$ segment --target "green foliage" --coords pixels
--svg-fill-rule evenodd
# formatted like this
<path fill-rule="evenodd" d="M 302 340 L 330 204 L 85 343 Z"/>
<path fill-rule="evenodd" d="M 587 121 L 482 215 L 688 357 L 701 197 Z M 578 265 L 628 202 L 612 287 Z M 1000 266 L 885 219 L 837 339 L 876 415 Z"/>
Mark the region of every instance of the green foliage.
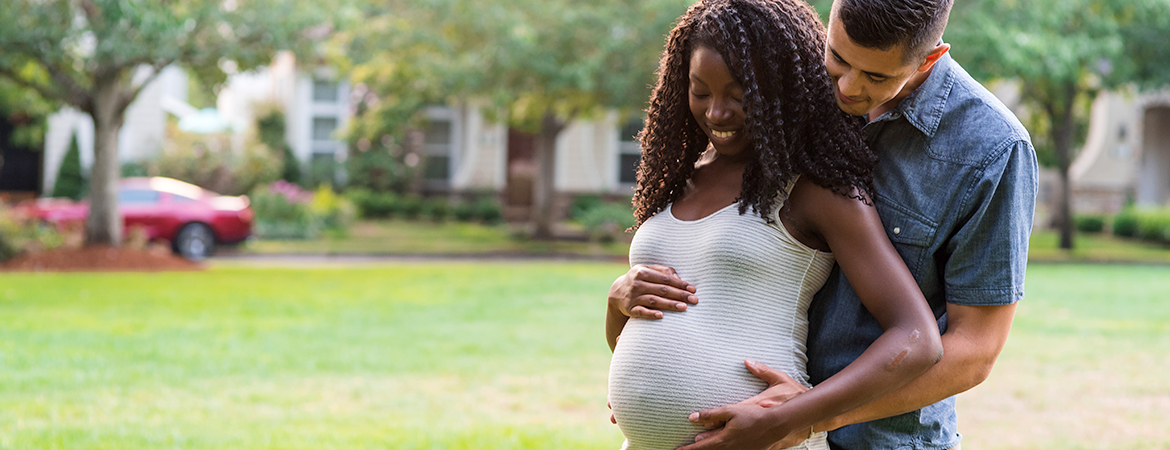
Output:
<path fill-rule="evenodd" d="M 185 133 L 172 128 L 163 152 L 151 165 L 149 172 L 154 175 L 179 179 L 225 195 L 238 195 L 250 192 L 257 186 L 264 185 L 278 179 L 281 166 L 279 158 L 267 147 L 252 138 L 247 139 L 243 149 L 238 153 L 231 148 L 231 137 L 226 134 L 209 134 Z"/>
<path fill-rule="evenodd" d="M 422 212 L 423 208 L 423 200 L 420 196 L 413 194 L 409 194 L 402 197 L 399 204 L 399 210 L 404 218 L 412 220 L 417 219 Z"/>
<path fill-rule="evenodd" d="M 568 212 L 568 219 L 576 221 L 580 221 L 583 216 L 589 211 L 599 206 L 603 203 L 601 196 L 596 194 L 584 194 L 575 196 L 570 204 Z"/>
<path fill-rule="evenodd" d="M 87 179 L 83 174 L 80 159 L 80 151 L 75 134 L 70 138 L 70 145 L 59 168 L 52 192 L 51 197 L 67 198 L 79 201 L 87 190 Z"/>
<path fill-rule="evenodd" d="M 141 162 L 135 161 L 131 162 L 122 163 L 120 173 L 122 178 L 135 177 L 145 177 L 150 176 L 150 169 L 148 164 Z"/>
<path fill-rule="evenodd" d="M 40 222 L 8 207 L 0 201 L 0 261 L 6 260 L 26 251 L 32 251 L 56 248 L 64 243 L 64 238 L 54 227 Z"/>
<path fill-rule="evenodd" d="M 498 114 L 513 126 L 532 131 L 539 129 L 546 114 L 551 112 L 562 121 L 593 113 L 605 108 L 633 111 L 644 108 L 665 37 L 673 22 L 693 1 L 675 0 L 577 2 L 568 0 L 518 2 L 502 0 L 424 0 L 408 2 L 367 2 L 354 23 L 347 23 L 331 43 L 335 57 L 360 86 L 369 86 L 350 129 L 351 141 L 363 138 L 375 143 L 386 135 L 401 139 L 405 128 L 419 124 L 418 110 L 427 105 L 465 99 L 486 107 L 487 114 Z"/>
<path fill-rule="evenodd" d="M 352 225 L 356 215 L 355 206 L 345 197 L 337 195 L 332 189 L 327 186 L 322 185 L 315 191 L 309 204 L 309 208 L 315 219 L 319 221 L 321 228 L 335 236 L 345 236 Z"/>
<path fill-rule="evenodd" d="M 1103 215 L 1078 215 L 1075 219 L 1075 227 L 1078 231 L 1086 233 L 1099 233 L 1103 231 L 1107 220 L 1107 217 Z"/>
<path fill-rule="evenodd" d="M 605 242 L 612 242 L 619 239 L 625 232 L 629 228 L 635 224 L 632 207 L 629 202 L 604 202 L 584 211 L 578 221 L 585 226 L 591 238 Z"/>
<path fill-rule="evenodd" d="M 1155 209 L 1127 208 L 1115 216 L 1113 220 L 1113 233 L 1118 236 L 1125 237 L 1132 237 L 1155 243 L 1170 245 L 1170 209 Z"/>
<path fill-rule="evenodd" d="M 129 104 L 170 65 L 184 66 L 192 77 L 212 87 L 223 82 L 227 71 L 246 70 L 269 63 L 277 50 L 292 50 L 307 57 L 311 52 L 311 36 L 322 37 L 330 29 L 321 22 L 319 3 L 307 0 L 250 0 L 246 1 L 190 0 L 157 1 L 93 0 L 71 1 L 7 0 L 0 2 L 0 77 L 35 93 L 55 107 L 70 105 L 94 117 L 96 135 L 113 137 L 95 140 L 95 159 L 115 158 L 117 136 Z M 121 226 L 109 194 L 114 192 L 119 174 L 115 165 L 98 166 L 101 171 L 90 175 L 104 185 L 94 187 L 91 195 L 105 197 L 93 200 L 86 237 L 93 243 L 121 244 Z"/>
<path fill-rule="evenodd" d="M 359 217 L 368 219 L 375 218 L 386 218 L 391 217 L 399 212 L 399 196 L 392 192 L 376 192 L 363 188 L 350 188 L 346 190 L 345 196 L 356 206 Z"/>
<path fill-rule="evenodd" d="M 377 192 L 391 192 L 402 194 L 407 192 L 415 172 L 405 164 L 401 158 L 391 153 L 398 147 L 387 148 L 383 146 L 378 146 L 362 151 L 351 151 L 347 163 L 348 186 L 362 188 Z"/>
<path fill-rule="evenodd" d="M 274 104 L 259 108 L 261 111 L 256 120 L 257 134 L 258 140 L 279 156 L 281 160 L 281 170 L 280 179 L 296 184 L 301 182 L 302 176 L 300 164 L 285 138 L 286 126 L 285 114 Z"/>
<path fill-rule="evenodd" d="M 27 88 L 10 80 L 0 76 L 0 119 L 8 122 L 14 128 L 8 142 L 0 142 L 0 145 L 32 149 L 38 149 L 43 148 L 44 138 L 47 132 L 47 118 L 53 111 L 52 105 L 41 97 L 35 90 Z"/>
<path fill-rule="evenodd" d="M 432 197 L 424 200 L 422 208 L 422 215 L 435 222 L 442 222 L 446 220 L 450 213 L 450 206 L 448 201 L 446 198 L 438 197 Z"/>
<path fill-rule="evenodd" d="M 280 180 L 265 186 L 258 186 L 248 195 L 255 215 L 253 234 L 260 238 L 275 239 L 311 239 L 317 237 L 321 224 L 310 205 L 313 199 L 313 194 L 293 184 Z"/>
<path fill-rule="evenodd" d="M 310 161 L 306 185 L 310 187 L 328 186 L 331 188 L 340 188 L 337 178 L 338 162 L 332 157 L 314 156 Z"/>
<path fill-rule="evenodd" d="M 473 206 L 476 218 L 483 223 L 491 225 L 500 223 L 502 220 L 502 212 L 499 203 L 494 197 L 483 196 L 474 201 Z"/>

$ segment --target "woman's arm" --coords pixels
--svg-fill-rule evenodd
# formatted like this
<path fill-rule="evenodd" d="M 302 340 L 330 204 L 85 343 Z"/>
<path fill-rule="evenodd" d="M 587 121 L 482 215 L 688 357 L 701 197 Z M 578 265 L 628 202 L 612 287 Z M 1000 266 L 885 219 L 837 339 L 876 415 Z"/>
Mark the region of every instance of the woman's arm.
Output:
<path fill-rule="evenodd" d="M 840 372 L 808 391 L 783 404 L 768 408 L 746 404 L 730 405 L 694 414 L 693 420 L 713 427 L 725 422 L 724 429 L 685 449 L 730 448 L 764 448 L 793 432 L 809 429 L 812 425 L 867 403 L 897 389 L 923 373 L 942 358 L 942 347 L 937 324 L 915 281 L 886 235 L 875 208 L 802 180 L 788 200 L 792 208 L 784 222 L 802 232 L 820 239 L 832 250 L 842 271 L 865 306 L 885 331 L 860 357 Z"/>

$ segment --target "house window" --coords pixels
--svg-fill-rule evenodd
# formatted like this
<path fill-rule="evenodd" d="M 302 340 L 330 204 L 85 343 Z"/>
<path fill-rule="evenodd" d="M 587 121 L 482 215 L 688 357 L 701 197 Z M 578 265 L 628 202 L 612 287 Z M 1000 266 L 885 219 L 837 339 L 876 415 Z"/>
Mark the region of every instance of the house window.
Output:
<path fill-rule="evenodd" d="M 451 167 L 452 141 L 452 121 L 443 119 L 431 119 L 425 128 L 424 149 L 424 169 L 423 174 L 425 180 L 446 182 L 450 178 Z"/>
<path fill-rule="evenodd" d="M 331 81 L 318 79 L 313 81 L 312 95 L 314 102 L 323 103 L 336 103 L 339 99 L 339 85 L 336 83 Z"/>
<path fill-rule="evenodd" d="M 312 123 L 312 139 L 315 141 L 330 141 L 334 139 L 334 133 L 338 126 L 338 119 L 334 117 L 314 117 Z"/>
<path fill-rule="evenodd" d="M 644 123 L 641 118 L 631 119 L 620 131 L 619 140 L 618 182 L 622 184 L 632 184 L 636 183 L 636 172 L 641 159 L 641 149 L 639 144 L 636 139 L 637 134 L 642 130 Z"/>

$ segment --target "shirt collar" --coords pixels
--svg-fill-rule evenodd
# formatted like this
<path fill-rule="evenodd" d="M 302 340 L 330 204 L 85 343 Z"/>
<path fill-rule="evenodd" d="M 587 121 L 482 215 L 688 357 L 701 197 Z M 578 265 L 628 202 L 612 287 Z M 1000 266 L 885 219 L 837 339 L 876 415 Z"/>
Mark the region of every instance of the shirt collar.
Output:
<path fill-rule="evenodd" d="M 908 122 L 927 136 L 932 137 L 937 129 L 945 108 L 947 100 L 954 83 L 953 68 L 955 63 L 949 54 L 944 54 L 935 65 L 926 81 L 912 92 L 893 109 L 877 120 L 893 120 L 899 117 L 904 117 Z"/>

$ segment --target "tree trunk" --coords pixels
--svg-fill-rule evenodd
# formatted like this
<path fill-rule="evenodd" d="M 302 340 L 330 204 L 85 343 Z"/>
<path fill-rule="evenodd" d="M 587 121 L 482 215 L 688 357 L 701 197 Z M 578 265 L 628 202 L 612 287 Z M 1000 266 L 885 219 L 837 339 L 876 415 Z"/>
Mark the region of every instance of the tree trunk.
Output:
<path fill-rule="evenodd" d="M 553 212 L 553 201 L 555 194 L 555 146 L 557 137 L 566 124 L 558 120 L 552 111 L 547 111 L 541 123 L 541 129 L 534 146 L 534 157 L 537 170 L 533 182 L 533 203 L 531 219 L 534 225 L 533 239 L 546 240 L 553 238 L 552 227 L 554 221 Z"/>
<path fill-rule="evenodd" d="M 89 112 L 94 121 L 95 132 L 94 145 L 94 161 L 91 173 L 91 191 L 89 195 L 89 212 L 86 229 L 86 245 L 104 244 L 114 246 L 121 245 L 123 223 L 117 206 L 117 190 L 120 174 L 118 159 L 118 134 L 122 125 L 124 109 L 116 76 L 113 80 L 98 80 Z"/>
<path fill-rule="evenodd" d="M 1057 159 L 1060 176 L 1060 196 L 1056 214 L 1056 221 L 1060 231 L 1060 248 L 1070 251 L 1073 247 L 1074 229 L 1073 214 L 1071 202 L 1071 185 L 1069 171 L 1072 158 L 1072 149 L 1075 131 L 1075 119 L 1073 115 L 1073 107 L 1077 93 L 1075 84 L 1070 82 L 1062 86 L 1063 103 L 1049 106 L 1048 110 L 1051 123 L 1050 133 Z"/>

